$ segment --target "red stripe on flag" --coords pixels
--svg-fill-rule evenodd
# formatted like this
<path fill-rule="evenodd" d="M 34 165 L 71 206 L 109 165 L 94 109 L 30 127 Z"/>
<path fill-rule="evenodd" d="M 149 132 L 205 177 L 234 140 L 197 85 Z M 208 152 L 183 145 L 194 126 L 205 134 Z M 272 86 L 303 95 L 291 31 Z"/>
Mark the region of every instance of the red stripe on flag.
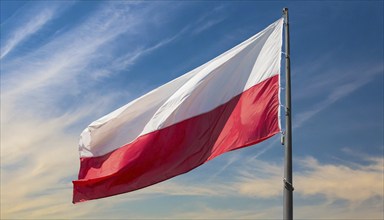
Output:
<path fill-rule="evenodd" d="M 219 106 L 211 111 L 139 137 L 131 143 L 103 156 L 86 158 L 81 158 L 81 164 L 78 181 L 73 181 L 74 187 L 73 203 L 111 196 L 140 189 L 168 179 L 180 174 L 185 173 L 223 153 L 261 142 L 279 132 L 278 121 L 278 110 L 279 106 L 278 95 L 278 74 L 256 85 L 224 104 Z"/>

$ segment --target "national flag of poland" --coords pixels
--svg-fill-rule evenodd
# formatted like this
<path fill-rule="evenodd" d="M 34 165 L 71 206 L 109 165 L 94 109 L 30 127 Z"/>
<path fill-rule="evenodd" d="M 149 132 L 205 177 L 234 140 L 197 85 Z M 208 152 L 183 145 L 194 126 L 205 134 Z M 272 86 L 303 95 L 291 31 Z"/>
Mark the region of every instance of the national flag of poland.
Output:
<path fill-rule="evenodd" d="M 92 123 L 82 132 L 79 145 L 81 166 L 77 180 L 73 181 L 74 187 L 73 202 L 75 203 L 119 194 L 143 188 L 187 172 L 223 153 L 258 143 L 274 135 L 279 132 L 279 82 L 281 55 L 283 19 L 279 19 L 262 31 L 240 44 L 203 65 L 144 95 Z"/>

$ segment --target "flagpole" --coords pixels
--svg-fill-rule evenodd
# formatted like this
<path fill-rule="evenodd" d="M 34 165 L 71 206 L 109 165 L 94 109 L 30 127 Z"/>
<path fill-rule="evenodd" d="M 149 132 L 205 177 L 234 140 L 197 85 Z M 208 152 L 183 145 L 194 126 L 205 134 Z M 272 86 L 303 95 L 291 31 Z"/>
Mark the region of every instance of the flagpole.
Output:
<path fill-rule="evenodd" d="M 285 114 L 285 119 L 286 125 L 284 139 L 285 152 L 284 181 L 284 195 L 283 218 L 285 220 L 293 220 L 293 191 L 292 166 L 292 138 L 291 109 L 291 90 L 290 67 L 290 54 L 289 33 L 288 8 L 283 8 L 284 23 L 285 31 L 285 55 L 286 81 L 285 105 L 286 109 Z"/>

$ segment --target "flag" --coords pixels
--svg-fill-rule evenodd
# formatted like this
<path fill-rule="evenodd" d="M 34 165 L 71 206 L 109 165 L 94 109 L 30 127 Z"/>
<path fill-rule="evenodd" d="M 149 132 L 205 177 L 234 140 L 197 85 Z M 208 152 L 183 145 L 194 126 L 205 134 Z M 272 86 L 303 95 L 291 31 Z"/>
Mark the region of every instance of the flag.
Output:
<path fill-rule="evenodd" d="M 82 132 L 79 144 L 80 158 L 80 168 L 78 180 L 73 181 L 73 203 L 111 196 L 140 189 L 187 172 L 223 153 L 255 144 L 267 139 L 280 131 L 279 120 L 279 82 L 281 55 L 283 19 L 279 19 L 262 31 L 205 64 L 155 89 L 92 123 Z"/>

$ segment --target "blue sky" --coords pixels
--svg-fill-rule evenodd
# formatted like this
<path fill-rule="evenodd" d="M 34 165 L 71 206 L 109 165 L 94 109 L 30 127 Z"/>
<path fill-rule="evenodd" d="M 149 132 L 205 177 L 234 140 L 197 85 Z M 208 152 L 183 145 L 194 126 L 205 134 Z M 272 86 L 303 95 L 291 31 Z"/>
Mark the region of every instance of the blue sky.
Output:
<path fill-rule="evenodd" d="M 72 180 L 76 179 L 79 166 L 77 146 L 79 134 L 91 122 L 160 85 L 204 63 L 248 38 L 281 17 L 282 7 L 288 7 L 290 12 L 292 83 L 293 108 L 294 216 L 301 219 L 383 219 L 384 155 L 384 102 L 383 1 L 295 1 L 291 2 L 267 1 L 209 1 L 150 1 L 146 2 L 126 1 L 32 1 L 1 1 L 1 211 L 1 218 L 72 219 L 166 218 L 279 219 L 282 215 L 283 148 L 278 135 L 258 145 L 225 154 L 186 174 L 135 192 L 75 205 L 71 204 Z"/>

